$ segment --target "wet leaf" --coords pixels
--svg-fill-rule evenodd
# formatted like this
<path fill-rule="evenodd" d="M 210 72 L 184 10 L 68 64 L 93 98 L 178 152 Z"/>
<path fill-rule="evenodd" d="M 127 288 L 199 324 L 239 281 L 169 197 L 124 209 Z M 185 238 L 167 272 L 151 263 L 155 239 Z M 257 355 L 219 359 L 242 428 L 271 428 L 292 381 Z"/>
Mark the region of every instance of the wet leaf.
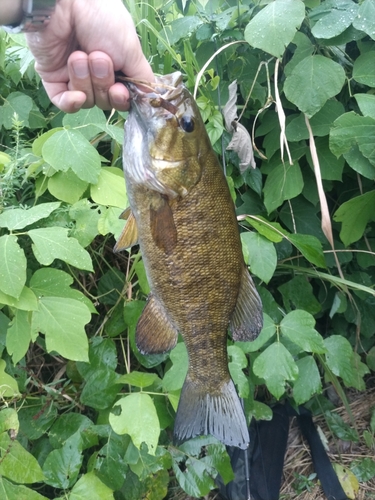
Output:
<path fill-rule="evenodd" d="M 0 237 L 0 291 L 18 300 L 26 282 L 26 271 L 27 261 L 23 250 L 18 243 L 16 235 L 4 235 Z"/>
<path fill-rule="evenodd" d="M 126 193 L 125 184 L 123 173 L 119 168 L 111 167 L 102 167 L 99 176 L 97 183 L 91 185 L 90 193 L 93 201 L 101 205 L 104 205 L 118 207 L 124 209 L 128 206 L 128 202 Z"/>

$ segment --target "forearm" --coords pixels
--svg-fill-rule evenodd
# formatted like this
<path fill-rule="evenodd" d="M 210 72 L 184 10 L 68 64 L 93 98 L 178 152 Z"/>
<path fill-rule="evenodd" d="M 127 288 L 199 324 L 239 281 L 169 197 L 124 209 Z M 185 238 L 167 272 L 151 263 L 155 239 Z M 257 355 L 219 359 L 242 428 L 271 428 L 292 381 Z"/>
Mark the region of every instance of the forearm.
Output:
<path fill-rule="evenodd" d="M 22 18 L 22 0 L 0 0 L 0 25 L 16 24 L 20 22 Z"/>

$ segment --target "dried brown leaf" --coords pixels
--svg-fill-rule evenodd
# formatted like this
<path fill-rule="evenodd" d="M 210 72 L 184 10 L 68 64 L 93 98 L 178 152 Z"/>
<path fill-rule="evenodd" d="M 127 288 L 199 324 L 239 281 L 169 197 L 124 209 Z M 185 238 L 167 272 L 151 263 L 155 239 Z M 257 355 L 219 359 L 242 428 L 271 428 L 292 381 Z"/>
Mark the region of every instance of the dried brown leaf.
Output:
<path fill-rule="evenodd" d="M 235 151 L 238 155 L 240 160 L 240 170 L 242 174 L 249 166 L 255 169 L 256 165 L 253 152 L 252 143 L 250 135 L 245 127 L 241 124 L 236 122 L 236 129 L 235 129 L 230 142 L 226 149 Z"/>

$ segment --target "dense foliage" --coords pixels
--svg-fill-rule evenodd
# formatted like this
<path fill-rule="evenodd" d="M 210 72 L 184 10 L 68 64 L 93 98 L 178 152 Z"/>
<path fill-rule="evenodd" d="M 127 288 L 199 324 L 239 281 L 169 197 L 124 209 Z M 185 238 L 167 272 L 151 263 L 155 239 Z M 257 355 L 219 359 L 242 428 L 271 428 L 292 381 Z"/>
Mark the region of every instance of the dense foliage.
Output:
<path fill-rule="evenodd" d="M 375 5 L 373 0 L 256 0 L 191 0 L 137 2 L 127 2 L 137 26 L 144 50 L 156 73 L 183 72 L 187 86 L 193 91 L 196 75 L 215 52 L 199 83 L 197 99 L 211 139 L 223 162 L 239 215 L 244 253 L 264 303 L 265 325 L 257 341 L 237 344 L 228 339 L 231 372 L 249 418 L 268 419 L 272 413 L 269 405 L 275 400 L 287 398 L 295 405 L 306 404 L 315 412 L 328 412 L 332 407 L 324 389 L 332 385 L 345 404 L 345 388 L 366 391 L 366 381 L 375 369 L 375 189 Z M 196 439 L 176 448 L 171 442 L 174 414 L 187 366 L 186 348 L 181 342 L 170 354 L 145 357 L 134 346 L 135 325 L 145 303 L 148 286 L 142 261 L 137 249 L 114 256 L 111 249 L 125 222 L 118 218 L 127 203 L 121 167 L 124 113 L 105 113 L 95 108 L 67 116 L 51 105 L 33 68 L 32 59 L 22 36 L 9 36 L 0 31 L 0 397 L 0 498 L 34 500 L 46 498 L 138 500 L 171 498 L 177 484 L 194 497 L 204 496 L 215 487 L 214 479 L 219 471 L 227 482 L 233 477 L 224 446 L 210 438 Z M 231 138 L 224 126 L 221 109 L 228 99 L 228 85 L 236 79 L 238 86 L 237 108 L 241 123 L 253 136 L 257 168 L 241 173 L 237 153 L 225 149 Z M 361 437 L 352 428 L 349 440 L 363 440 L 373 452 L 375 424 Z M 357 462 L 354 472 L 363 481 L 363 471 Z M 367 480 L 375 471 L 367 459 Z M 332 430 L 344 429 L 336 418 Z"/>

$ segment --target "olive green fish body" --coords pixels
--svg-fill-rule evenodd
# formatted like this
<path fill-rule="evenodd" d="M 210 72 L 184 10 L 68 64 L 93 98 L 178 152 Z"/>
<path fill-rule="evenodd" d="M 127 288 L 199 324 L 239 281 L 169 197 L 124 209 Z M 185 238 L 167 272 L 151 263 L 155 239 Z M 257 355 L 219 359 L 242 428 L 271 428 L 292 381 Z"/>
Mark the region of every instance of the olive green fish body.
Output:
<path fill-rule="evenodd" d="M 137 235 L 151 289 L 149 300 L 137 326 L 136 339 L 138 348 L 144 353 L 164 352 L 174 347 L 180 332 L 186 345 L 189 358 L 189 369 L 181 395 L 175 423 L 175 435 L 178 442 L 202 434 L 212 434 L 226 444 L 246 448 L 249 440 L 246 421 L 228 369 L 227 348 L 227 331 L 230 324 L 234 339 L 251 340 L 258 334 L 262 325 L 261 302 L 244 263 L 234 207 L 226 181 L 216 156 L 211 146 L 195 102 L 189 92 L 179 84 L 175 93 L 165 102 L 171 92 L 165 92 L 160 106 L 153 94 L 136 93 L 125 129 L 124 168 L 129 200 Z M 136 243 L 133 235 L 127 243 Z"/>

